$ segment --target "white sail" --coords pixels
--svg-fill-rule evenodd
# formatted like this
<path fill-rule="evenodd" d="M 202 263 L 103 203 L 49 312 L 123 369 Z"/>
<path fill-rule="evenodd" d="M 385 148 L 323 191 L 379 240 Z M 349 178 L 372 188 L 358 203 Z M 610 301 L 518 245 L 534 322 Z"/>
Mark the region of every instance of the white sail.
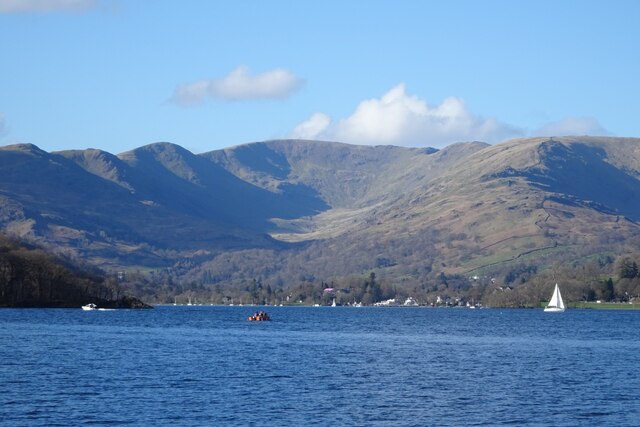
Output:
<path fill-rule="evenodd" d="M 556 284 L 555 292 L 556 296 L 556 307 L 557 307 L 563 310 L 565 309 L 565 305 L 564 305 L 563 301 L 558 285 Z"/>
<path fill-rule="evenodd" d="M 558 306 L 558 302 L 559 290 L 557 283 L 556 285 L 552 297 L 548 305 L 551 306 L 556 307 Z"/>
<path fill-rule="evenodd" d="M 559 288 L 557 282 L 551 299 L 549 303 L 545 309 L 545 311 L 552 312 L 564 312 L 565 308 Z"/>

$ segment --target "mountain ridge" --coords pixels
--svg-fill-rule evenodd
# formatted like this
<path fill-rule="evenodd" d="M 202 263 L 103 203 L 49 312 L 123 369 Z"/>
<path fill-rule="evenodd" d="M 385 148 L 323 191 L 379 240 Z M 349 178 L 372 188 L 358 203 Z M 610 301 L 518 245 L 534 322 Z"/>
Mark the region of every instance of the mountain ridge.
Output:
<path fill-rule="evenodd" d="M 332 277 L 371 271 L 402 281 L 419 282 L 439 273 L 469 273 L 524 262 L 545 266 L 558 257 L 583 257 L 614 250 L 637 250 L 640 233 L 640 138 L 586 137 L 522 138 L 493 145 L 477 142 L 457 143 L 441 149 L 349 145 L 335 142 L 295 140 L 264 141 L 196 154 L 172 143 L 154 143 L 117 155 L 93 149 L 48 153 L 30 145 L 0 147 L 0 225 L 10 233 L 47 243 L 104 267 L 123 268 L 165 268 L 189 258 L 191 267 L 181 273 L 186 280 L 201 281 L 205 272 L 218 271 L 225 280 L 240 281 L 245 277 L 225 264 L 261 277 L 294 280 L 298 276 Z M 239 267 L 237 255 L 249 259 Z"/>

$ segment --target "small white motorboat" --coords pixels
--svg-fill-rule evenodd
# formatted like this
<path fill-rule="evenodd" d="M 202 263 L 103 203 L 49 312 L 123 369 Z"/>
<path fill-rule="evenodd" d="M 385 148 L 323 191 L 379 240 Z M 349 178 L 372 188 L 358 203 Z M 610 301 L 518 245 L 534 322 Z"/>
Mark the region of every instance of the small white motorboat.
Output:
<path fill-rule="evenodd" d="M 89 310 L 96 310 L 99 308 L 93 303 L 89 303 L 89 304 L 82 306 L 82 310 L 88 311 Z"/>

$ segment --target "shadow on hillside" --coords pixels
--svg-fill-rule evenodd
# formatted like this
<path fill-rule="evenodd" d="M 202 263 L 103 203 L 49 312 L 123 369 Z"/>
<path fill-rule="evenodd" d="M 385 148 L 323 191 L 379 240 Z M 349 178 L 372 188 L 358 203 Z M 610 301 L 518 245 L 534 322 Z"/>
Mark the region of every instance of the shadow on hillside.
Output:
<path fill-rule="evenodd" d="M 195 155 L 178 146 L 156 144 L 136 151 L 137 162 L 132 181 L 138 193 L 143 194 L 149 199 L 159 201 L 171 210 L 211 221 L 232 224 L 262 232 L 272 227 L 271 217 L 289 219 L 312 215 L 329 208 L 316 191 L 306 185 L 281 185 L 278 192 L 271 192 L 239 178 L 214 162 L 205 157 Z M 288 174 L 290 167 L 285 158 L 279 158 L 277 154 L 256 143 L 257 147 L 247 146 L 250 150 L 255 148 L 258 152 L 247 153 L 241 150 L 245 162 L 249 162 L 254 156 L 264 155 L 266 159 L 258 159 L 251 166 L 278 176 Z"/>
<path fill-rule="evenodd" d="M 291 167 L 285 155 L 271 149 L 265 143 L 255 143 L 237 147 L 234 151 L 236 159 L 242 164 L 254 171 L 264 173 L 278 179 L 286 179 L 291 171 Z"/>
<path fill-rule="evenodd" d="M 557 193 L 560 197 L 558 201 L 572 203 L 570 199 L 577 199 L 583 204 L 607 213 L 622 215 L 634 221 L 640 220 L 640 181 L 631 175 L 607 162 L 607 154 L 603 149 L 583 144 L 576 143 L 569 146 L 553 141 L 549 141 L 540 145 L 539 150 L 541 165 L 522 174 L 534 186 L 549 192 Z M 561 196 L 568 196 L 567 200 Z"/>

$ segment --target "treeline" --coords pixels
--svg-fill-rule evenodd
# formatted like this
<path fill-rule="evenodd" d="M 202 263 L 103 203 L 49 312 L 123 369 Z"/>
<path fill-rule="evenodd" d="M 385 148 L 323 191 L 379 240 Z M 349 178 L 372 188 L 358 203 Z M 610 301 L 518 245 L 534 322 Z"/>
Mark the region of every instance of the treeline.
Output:
<path fill-rule="evenodd" d="M 207 274 L 216 279 L 210 283 L 200 280 L 185 281 L 183 276 L 177 275 L 175 269 L 165 269 L 146 275 L 138 272 L 129 275 L 123 284 L 130 293 L 143 296 L 154 302 L 184 304 L 188 302 L 208 304 L 311 304 L 329 305 L 334 301 L 339 305 L 359 303 L 367 305 L 391 299 L 401 304 L 410 296 L 421 305 L 455 305 L 478 304 L 495 307 L 538 307 L 550 298 L 555 282 L 560 284 L 565 301 L 569 303 L 585 301 L 627 302 L 635 299 L 640 301 L 640 255 L 614 257 L 606 254 L 582 263 L 556 264 L 543 270 L 539 266 L 522 263 L 472 276 L 439 272 L 421 273 L 416 277 L 399 278 L 388 273 L 384 267 L 361 274 L 320 278 L 312 274 L 287 277 L 277 270 L 266 276 L 257 275 L 253 277 L 246 275 L 224 278 L 215 276 L 214 269 Z M 185 271 L 191 271 L 185 266 Z"/>
<path fill-rule="evenodd" d="M 565 303 L 590 302 L 596 301 L 609 302 L 640 302 L 640 275 L 638 271 L 638 263 L 640 255 L 628 256 L 621 256 L 616 259 L 611 255 L 599 257 L 588 263 L 572 265 L 562 265 L 558 264 L 538 273 L 537 268 L 520 268 L 510 271 L 507 277 L 513 280 L 508 284 L 497 288 L 483 297 L 485 303 L 492 306 L 523 307 L 536 307 L 549 299 L 555 283 L 560 285 Z"/>
<path fill-rule="evenodd" d="M 140 302 L 134 298 L 124 296 L 121 292 L 121 287 L 116 277 L 106 277 L 96 270 L 82 270 L 38 248 L 21 243 L 0 235 L 0 307 L 77 307 L 92 302 L 104 307 L 120 307 L 140 306 Z"/>

